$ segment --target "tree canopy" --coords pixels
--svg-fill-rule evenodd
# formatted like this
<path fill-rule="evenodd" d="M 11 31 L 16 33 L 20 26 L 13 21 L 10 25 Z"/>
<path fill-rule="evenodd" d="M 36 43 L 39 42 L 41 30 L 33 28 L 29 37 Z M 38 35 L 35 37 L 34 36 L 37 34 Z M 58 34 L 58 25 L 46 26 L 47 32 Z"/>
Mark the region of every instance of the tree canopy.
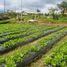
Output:
<path fill-rule="evenodd" d="M 66 9 L 67 11 L 67 2 L 64 1 L 59 4 L 58 5 L 59 9 L 61 9 L 63 16 Z"/>

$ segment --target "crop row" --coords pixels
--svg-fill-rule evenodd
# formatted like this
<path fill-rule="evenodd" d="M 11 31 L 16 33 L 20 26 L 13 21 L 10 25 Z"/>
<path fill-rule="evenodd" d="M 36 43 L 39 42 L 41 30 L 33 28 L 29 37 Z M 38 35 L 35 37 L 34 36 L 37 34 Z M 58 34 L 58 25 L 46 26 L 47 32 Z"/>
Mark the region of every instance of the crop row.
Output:
<path fill-rule="evenodd" d="M 19 66 L 19 62 L 23 62 L 24 63 L 23 61 L 24 61 L 24 58 L 27 58 L 28 57 L 30 59 L 28 55 L 31 55 L 31 58 L 33 56 L 34 57 L 35 55 L 38 56 L 38 55 L 41 55 L 39 53 L 42 53 L 42 50 L 44 52 L 44 49 L 46 49 L 47 50 L 48 49 L 48 46 L 50 46 L 52 45 L 61 39 L 62 38 L 67 34 L 66 32 L 63 32 L 66 31 L 66 28 L 64 28 L 64 29 L 57 32 L 55 32 L 51 34 L 50 35 L 43 38 L 41 40 L 38 40 L 37 44 L 29 44 L 29 45 L 26 45 L 20 48 L 20 47 L 17 50 L 13 51 L 13 53 L 9 53 L 8 55 L 5 55 L 5 56 L 0 56 L 0 64 L 4 65 L 5 66 L 6 65 L 7 67 L 12 66 L 12 67 L 16 67 L 16 64 L 18 64 L 17 66 Z M 49 45 L 49 44 L 51 44 Z M 21 64 L 21 63 L 20 64 Z"/>
<path fill-rule="evenodd" d="M 1 34 L 4 33 L 16 32 L 17 31 L 30 28 L 30 27 L 33 28 L 31 26 L 33 25 L 24 25 L 26 26 L 19 24 L 18 25 L 16 24 L 12 25 L 14 24 L 6 24 L 4 25 L 0 25 L 0 32 Z"/>
<path fill-rule="evenodd" d="M 18 32 L 30 29 L 34 29 L 41 28 L 42 29 L 43 28 L 44 29 L 46 27 L 51 27 L 51 26 L 45 26 L 44 28 L 44 25 L 40 26 L 42 25 L 38 25 L 32 24 L 34 25 L 30 24 L 22 24 L 24 25 L 18 24 L 8 24 L 2 25 L 1 23 L 0 28 L 0 35 L 2 36 L 3 35 L 7 35 L 11 33 Z M 53 25 L 52 28 L 53 27 L 54 27 Z M 55 26 L 55 27 L 56 27 L 57 26 Z M 5 33 L 7 34 L 4 34 Z"/>
<path fill-rule="evenodd" d="M 31 30 L 27 30 L 29 31 L 22 32 L 18 34 L 10 35 L 0 38 L 0 44 L 3 44 L 4 42 L 8 42 L 8 41 L 20 38 L 25 38 L 23 37 L 29 36 L 36 33 L 45 31 L 56 28 L 54 27 L 50 27 L 52 28 L 49 27 L 47 28 L 41 29 Z"/>
<path fill-rule="evenodd" d="M 46 27 L 42 28 L 43 29 L 39 28 L 33 29 L 33 28 L 26 30 L 23 31 L 10 33 L 0 34 L 0 36 L 3 36 L 1 37 L 0 38 L 0 44 L 10 40 L 14 40 L 15 39 L 24 37 L 30 35 L 34 33 L 36 33 L 40 31 L 40 32 L 49 30 L 54 28 L 56 27 Z M 11 36 L 11 34 L 12 34 L 12 35 Z"/>
<path fill-rule="evenodd" d="M 21 31 L 17 33 L 16 32 L 12 33 L 12 36 L 11 34 L 3 37 L 6 38 L 10 38 L 18 36 L 27 34 L 35 32 L 35 33 L 41 31 L 41 32 L 49 30 L 56 28 L 58 27 L 45 27 L 43 28 L 35 28 L 37 29 L 32 28 L 26 29 L 28 30 Z M 15 35 L 15 33 L 16 33 L 16 34 Z"/>
<path fill-rule="evenodd" d="M 50 67 L 48 66 L 55 67 L 67 67 L 67 35 L 63 40 L 56 44 L 57 46 L 56 45 L 55 49 L 53 49 L 49 55 L 49 56 L 46 57 L 46 59 L 43 59 L 45 66 Z"/>
<path fill-rule="evenodd" d="M 63 38 L 63 37 L 67 35 L 67 32 L 63 33 L 63 34 L 58 36 L 51 40 L 46 44 L 45 43 L 45 47 L 44 45 L 40 47 L 37 49 L 33 48 L 35 49 L 33 50 L 26 56 L 25 56 L 23 60 L 17 63 L 17 67 L 24 67 L 29 64 L 33 61 L 39 57 L 40 59 L 40 55 L 41 56 L 45 53 L 51 48 L 53 48 L 51 47 Z M 50 62 L 51 62 L 51 61 L 50 60 Z"/>
<path fill-rule="evenodd" d="M 0 34 L 0 37 L 7 36 L 5 37 L 9 37 L 13 35 L 13 36 L 24 33 L 24 32 L 28 32 L 33 30 L 37 31 L 35 30 L 43 29 L 41 30 L 45 29 L 48 30 L 49 29 L 56 28 L 54 27 L 50 27 L 46 26 L 48 27 L 41 27 L 43 28 L 39 27 L 35 27 L 29 28 L 31 27 L 27 28 L 22 28 L 20 31 L 20 29 L 16 31 L 9 32 Z"/>
<path fill-rule="evenodd" d="M 18 31 L 18 28 L 15 32 L 14 30 L 9 32 L 7 32 L 0 34 L 0 37 L 4 36 L 13 35 L 19 34 L 27 31 L 33 30 L 35 28 L 24 28 L 20 29 Z"/>
<path fill-rule="evenodd" d="M 12 50 L 19 46 L 21 46 L 31 42 L 40 38 L 47 35 L 62 29 L 65 27 L 59 27 L 61 28 L 56 28 L 53 30 L 49 30 L 42 32 L 40 31 L 29 36 L 25 37 L 12 40 L 9 41 L 4 43 L 5 44 L 1 44 L 0 49 L 0 53 L 4 53 Z M 15 36 L 15 38 L 16 38 L 16 37 Z M 8 40 L 9 40 L 9 39 L 8 38 Z M 6 39 L 6 41 L 7 41 L 7 40 Z"/>

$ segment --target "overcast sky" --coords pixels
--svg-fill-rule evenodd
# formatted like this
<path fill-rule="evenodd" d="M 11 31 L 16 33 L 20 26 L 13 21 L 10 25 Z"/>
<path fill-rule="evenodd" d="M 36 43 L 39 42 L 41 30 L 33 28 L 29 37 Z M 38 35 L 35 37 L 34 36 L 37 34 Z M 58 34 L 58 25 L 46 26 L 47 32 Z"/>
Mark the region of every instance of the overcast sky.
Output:
<path fill-rule="evenodd" d="M 52 7 L 56 7 L 57 2 L 58 3 L 61 3 L 63 1 L 67 1 L 67 0 L 22 0 L 22 10 L 28 11 L 36 11 L 34 10 L 39 9 L 43 12 L 47 12 L 48 10 L 48 8 Z M 20 11 L 21 9 L 21 0 L 5 0 L 6 2 L 6 9 L 12 9 L 10 10 L 17 9 L 15 10 Z M 4 8 L 4 0 L 0 0 L 0 10 L 3 10 Z"/>

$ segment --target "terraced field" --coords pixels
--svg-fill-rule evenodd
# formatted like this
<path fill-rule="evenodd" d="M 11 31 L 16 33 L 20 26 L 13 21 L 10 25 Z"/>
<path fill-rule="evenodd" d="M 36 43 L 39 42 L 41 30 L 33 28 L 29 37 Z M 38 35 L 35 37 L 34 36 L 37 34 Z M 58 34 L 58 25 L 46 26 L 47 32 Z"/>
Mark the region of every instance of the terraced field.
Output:
<path fill-rule="evenodd" d="M 47 26 L 43 25 L 31 24 L 5 24 L 3 25 L 4 24 L 0 25 L 0 67 L 28 67 L 26 66 L 33 67 L 37 67 L 36 62 L 32 62 L 40 59 L 42 62 L 43 66 L 49 67 L 50 66 L 55 67 L 59 66 L 62 67 L 66 67 L 67 65 L 67 60 L 65 59 L 67 59 L 66 55 L 67 57 L 66 50 L 67 52 L 66 46 L 67 48 L 67 36 L 66 38 L 67 34 L 67 27 L 61 26 Z M 47 55 L 45 59 L 45 57 L 41 57 L 47 54 L 48 56 Z M 50 50 L 50 54 L 49 52 Z M 41 64 L 40 62 L 39 64 Z M 55 46 L 57 47 L 54 47 Z M 53 49 L 54 48 L 56 49 Z M 38 61 L 37 62 L 38 64 Z M 30 64 L 32 65 L 29 65 Z"/>

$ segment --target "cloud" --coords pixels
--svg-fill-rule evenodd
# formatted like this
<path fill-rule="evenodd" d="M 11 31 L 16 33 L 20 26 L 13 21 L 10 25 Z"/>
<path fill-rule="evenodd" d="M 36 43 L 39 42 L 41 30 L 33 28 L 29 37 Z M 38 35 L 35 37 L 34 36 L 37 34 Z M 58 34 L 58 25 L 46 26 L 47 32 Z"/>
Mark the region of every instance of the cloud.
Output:
<path fill-rule="evenodd" d="M 67 0 L 22 0 L 22 9 L 26 11 L 36 11 L 34 10 L 39 9 L 43 12 L 47 12 L 48 10 L 48 8 L 52 7 L 56 7 L 56 4 L 62 2 L 63 1 L 67 1 Z M 21 0 L 5 0 L 6 2 L 6 9 L 16 10 L 15 9 L 18 11 L 22 10 L 21 9 Z M 3 0 L 0 0 L 0 9 L 1 9 L 5 8 L 3 6 Z"/>
<path fill-rule="evenodd" d="M 0 4 L 0 9 L 4 10 L 2 9 L 4 9 L 4 5 Z"/>

